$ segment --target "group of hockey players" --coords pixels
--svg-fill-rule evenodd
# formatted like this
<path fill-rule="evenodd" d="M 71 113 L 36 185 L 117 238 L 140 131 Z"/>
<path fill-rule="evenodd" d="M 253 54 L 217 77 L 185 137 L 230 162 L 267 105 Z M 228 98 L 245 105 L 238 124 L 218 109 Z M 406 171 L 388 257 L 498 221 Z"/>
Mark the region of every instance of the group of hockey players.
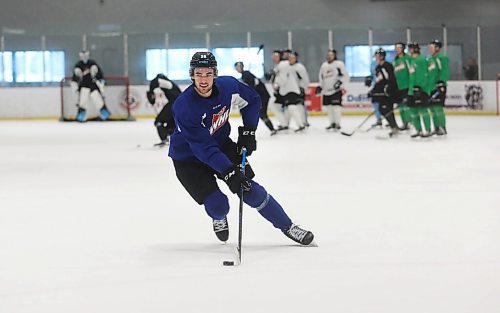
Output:
<path fill-rule="evenodd" d="M 261 118 L 273 135 L 280 131 L 288 130 L 291 119 L 295 124 L 295 132 L 302 132 L 309 126 L 305 104 L 306 91 L 310 83 L 309 75 L 304 65 L 299 62 L 299 54 L 287 48 L 286 50 L 275 50 L 272 55 L 272 60 L 274 64 L 274 68 L 264 76 L 271 83 L 273 90 L 275 110 L 279 125 L 275 129 L 267 114 L 268 103 L 270 96 L 263 82 L 248 71 L 244 71 L 242 62 L 235 63 L 235 69 L 242 74 L 242 81 L 257 90 L 262 100 Z M 316 90 L 316 94 L 321 94 L 323 98 L 323 104 L 326 108 L 330 122 L 327 129 L 339 130 L 340 125 L 342 102 L 342 96 L 345 91 L 344 86 L 349 80 L 349 75 L 346 70 L 343 62 L 337 59 L 335 50 L 328 50 L 326 60 L 322 65 L 319 74 L 319 85 Z"/>
<path fill-rule="evenodd" d="M 415 131 L 411 134 L 411 138 L 424 137 L 429 137 L 433 135 L 441 136 L 447 134 L 444 107 L 446 97 L 447 83 L 450 77 L 449 58 L 441 53 L 442 43 L 438 40 L 433 40 L 427 45 L 431 54 L 426 58 L 422 56 L 419 44 L 415 42 L 408 44 L 408 54 L 405 53 L 406 44 L 400 42 L 395 45 L 396 54 L 393 64 L 385 61 L 386 53 L 381 47 L 375 53 L 377 65 L 375 72 L 375 80 L 374 84 L 371 77 L 366 77 L 365 84 L 372 88 L 369 93 L 372 99 L 377 117 L 377 123 L 373 126 L 382 125 L 382 118 L 386 119 L 391 129 L 389 136 L 393 136 L 402 130 L 409 130 L 411 124 Z M 403 126 L 398 126 L 394 116 L 394 104 L 398 105 Z M 431 119 L 434 127 L 431 129 Z"/>

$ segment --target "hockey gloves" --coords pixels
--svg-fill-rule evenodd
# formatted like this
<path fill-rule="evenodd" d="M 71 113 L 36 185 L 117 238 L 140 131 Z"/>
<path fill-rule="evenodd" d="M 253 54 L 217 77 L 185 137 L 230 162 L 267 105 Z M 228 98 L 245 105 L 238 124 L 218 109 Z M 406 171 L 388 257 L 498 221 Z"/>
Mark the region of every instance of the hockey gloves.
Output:
<path fill-rule="evenodd" d="M 154 105 L 155 103 L 155 96 L 154 92 L 150 91 L 147 91 L 146 93 L 148 101 L 151 105 Z"/>
<path fill-rule="evenodd" d="M 334 90 L 340 90 L 342 83 L 339 79 L 334 85 L 333 88 L 334 86 Z"/>
<path fill-rule="evenodd" d="M 239 128 L 238 126 L 238 131 L 239 135 L 237 143 L 237 152 L 238 154 L 242 154 L 242 148 L 245 147 L 247 151 L 247 155 L 250 156 L 256 149 L 255 128 L 252 128 L 244 126 L 240 126 Z"/>
<path fill-rule="evenodd" d="M 221 174 L 222 179 L 228 186 L 232 193 L 239 193 L 241 189 L 245 192 L 251 191 L 251 182 L 240 170 L 238 166 L 233 166 Z"/>
<path fill-rule="evenodd" d="M 367 87 L 371 87 L 372 83 L 372 77 L 370 76 L 366 76 L 364 82 L 365 86 Z"/>
<path fill-rule="evenodd" d="M 315 92 L 316 96 L 317 95 L 321 94 L 322 90 L 322 87 L 321 86 L 317 86 Z"/>

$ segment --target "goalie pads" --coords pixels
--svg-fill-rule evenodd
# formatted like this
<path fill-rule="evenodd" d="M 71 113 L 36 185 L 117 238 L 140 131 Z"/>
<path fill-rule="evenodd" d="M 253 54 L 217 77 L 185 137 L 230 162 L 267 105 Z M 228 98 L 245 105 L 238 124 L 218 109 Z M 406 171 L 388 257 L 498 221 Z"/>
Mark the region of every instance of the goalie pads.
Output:
<path fill-rule="evenodd" d="M 70 81 L 70 85 L 71 89 L 74 93 L 78 93 L 78 87 L 79 89 L 78 83 L 74 81 Z"/>
<path fill-rule="evenodd" d="M 80 78 L 83 77 L 83 73 L 81 69 L 77 67 L 75 68 L 74 69 L 74 75 Z"/>
<path fill-rule="evenodd" d="M 90 73 L 92 78 L 95 78 L 98 73 L 99 73 L 99 69 L 97 65 L 96 66 L 95 64 L 90 67 Z"/>

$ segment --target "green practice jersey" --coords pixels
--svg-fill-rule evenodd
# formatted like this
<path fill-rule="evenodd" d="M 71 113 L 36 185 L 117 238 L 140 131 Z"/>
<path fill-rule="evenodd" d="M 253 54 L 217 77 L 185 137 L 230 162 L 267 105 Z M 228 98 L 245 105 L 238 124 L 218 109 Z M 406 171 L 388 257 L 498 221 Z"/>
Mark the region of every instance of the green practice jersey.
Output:
<path fill-rule="evenodd" d="M 449 58 L 445 55 L 440 52 L 433 56 L 429 57 L 428 62 L 429 87 L 432 91 L 436 86 L 437 82 L 442 81 L 446 86 L 446 84 L 450 77 Z"/>
<path fill-rule="evenodd" d="M 413 95 L 413 87 L 419 87 L 426 93 L 430 93 L 428 82 L 428 75 L 427 60 L 421 55 L 411 58 L 409 73 L 409 95 Z"/>
<path fill-rule="evenodd" d="M 394 61 L 393 63 L 394 71 L 399 91 L 400 90 L 408 89 L 409 85 L 409 70 L 411 61 L 411 57 L 409 55 L 405 54 L 404 55 L 399 57 L 397 56 Z"/>

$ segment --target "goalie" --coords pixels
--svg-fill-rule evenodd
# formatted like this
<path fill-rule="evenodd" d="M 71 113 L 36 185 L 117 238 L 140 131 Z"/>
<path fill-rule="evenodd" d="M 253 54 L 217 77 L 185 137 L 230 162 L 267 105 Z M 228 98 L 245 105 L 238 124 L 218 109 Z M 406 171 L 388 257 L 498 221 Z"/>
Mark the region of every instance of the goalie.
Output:
<path fill-rule="evenodd" d="M 161 141 L 161 142 L 154 145 L 158 147 L 163 147 L 169 143 L 169 138 L 173 133 L 175 129 L 175 123 L 172 111 L 172 106 L 177 97 L 181 94 L 180 88 L 163 74 L 158 74 L 150 83 L 147 95 L 148 102 L 151 104 L 158 114 L 154 122 L 156 128 Z M 160 109 L 162 110 L 158 113 Z"/>
<path fill-rule="evenodd" d="M 99 110 L 99 117 L 102 121 L 109 119 L 110 113 L 105 104 L 103 95 L 104 83 L 102 71 L 95 61 L 89 58 L 89 51 L 81 51 L 79 54 L 80 60 L 74 67 L 73 75 L 71 85 L 74 91 L 78 93 L 78 101 L 77 105 L 78 109 L 76 120 L 80 122 L 85 122 L 87 119 L 87 110 L 89 102 L 93 102 Z"/>

